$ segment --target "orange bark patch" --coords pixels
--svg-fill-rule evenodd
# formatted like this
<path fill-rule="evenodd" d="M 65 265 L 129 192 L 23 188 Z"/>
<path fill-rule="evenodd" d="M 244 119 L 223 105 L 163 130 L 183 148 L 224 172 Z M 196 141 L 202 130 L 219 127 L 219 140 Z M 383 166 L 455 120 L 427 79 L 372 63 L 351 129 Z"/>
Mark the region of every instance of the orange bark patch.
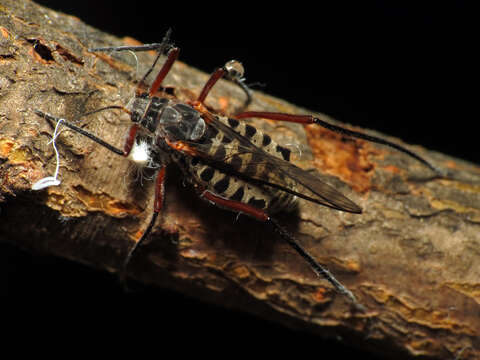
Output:
<path fill-rule="evenodd" d="M 124 45 L 131 46 L 139 46 L 143 45 L 143 43 L 136 39 L 128 36 L 126 37 L 125 37 L 121 40 L 126 44 Z"/>
<path fill-rule="evenodd" d="M 234 270 L 233 270 L 236 277 L 240 279 L 245 279 L 249 278 L 251 274 L 250 273 L 249 269 L 245 266 L 241 265 L 234 268 Z"/>
<path fill-rule="evenodd" d="M 224 113 L 227 111 L 229 104 L 229 98 L 225 97 L 219 97 L 218 102 L 219 102 L 220 108 L 219 110 Z"/>
<path fill-rule="evenodd" d="M 11 164 L 22 164 L 30 160 L 31 160 L 31 151 L 27 147 L 23 147 L 16 144 L 13 140 L 7 139 L 0 139 L 0 157 L 4 158 L 8 158 Z"/>
<path fill-rule="evenodd" d="M 96 52 L 95 55 L 98 59 L 99 58 L 105 62 L 111 67 L 116 70 L 126 72 L 132 71 L 132 68 L 128 65 L 119 61 L 116 60 L 110 56 L 105 54 L 105 53 L 100 52 Z"/>
<path fill-rule="evenodd" d="M 0 35 L 5 38 L 7 39 L 11 36 L 10 35 L 7 29 L 3 27 L 0 26 Z"/>
<path fill-rule="evenodd" d="M 79 185 L 75 187 L 76 192 L 79 199 L 87 206 L 89 211 L 101 211 L 112 216 L 119 217 L 123 217 L 129 215 L 135 215 L 139 214 L 142 210 L 137 206 L 128 202 L 119 200 L 113 198 L 107 194 L 103 193 L 93 193 L 83 187 Z"/>
<path fill-rule="evenodd" d="M 325 288 L 321 287 L 320 286 L 314 294 L 313 292 L 313 297 L 315 301 L 321 303 L 326 301 L 327 299 L 325 295 L 326 295 L 327 291 Z"/>
<path fill-rule="evenodd" d="M 5 158 L 8 157 L 9 154 L 14 145 L 14 143 L 12 140 L 6 139 L 1 139 L 0 142 L 0 156 Z"/>
<path fill-rule="evenodd" d="M 77 57 L 71 52 L 65 48 L 60 45 L 61 44 L 56 44 L 56 50 L 57 52 L 64 60 L 69 61 L 77 65 L 82 65 L 84 64 L 83 60 Z"/>
<path fill-rule="evenodd" d="M 134 38 L 127 36 L 125 37 L 123 37 L 122 42 L 127 46 L 141 46 L 145 44 Z M 154 50 L 150 50 L 146 52 L 150 54 L 150 55 L 155 56 L 157 55 L 157 52 Z"/>
<path fill-rule="evenodd" d="M 356 139 L 347 138 L 339 134 L 333 133 L 316 125 L 306 126 L 307 137 L 315 158 L 314 165 L 323 171 L 338 177 L 347 183 L 359 192 L 365 192 L 369 190 L 371 186 L 371 178 L 375 165 L 373 162 L 369 161 L 368 156 L 372 151 L 371 147 L 364 141 Z"/>
<path fill-rule="evenodd" d="M 395 174 L 399 174 L 400 173 L 400 169 L 397 167 L 393 165 L 388 165 L 384 167 L 385 170 L 391 172 Z"/>

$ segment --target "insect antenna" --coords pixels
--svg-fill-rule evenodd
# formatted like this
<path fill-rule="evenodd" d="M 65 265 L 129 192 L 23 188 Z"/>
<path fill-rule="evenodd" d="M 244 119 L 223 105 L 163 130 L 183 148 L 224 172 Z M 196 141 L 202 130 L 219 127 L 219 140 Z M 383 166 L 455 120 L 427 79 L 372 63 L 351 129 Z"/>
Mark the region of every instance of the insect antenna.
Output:
<path fill-rule="evenodd" d="M 114 109 L 118 109 L 121 110 L 130 115 L 132 114 L 131 111 L 130 111 L 124 107 L 119 105 L 110 105 L 112 106 L 107 106 L 102 108 L 96 109 L 94 110 L 80 115 L 79 118 L 81 117 L 85 117 L 102 111 Z"/>
<path fill-rule="evenodd" d="M 334 132 L 380 144 L 388 146 L 406 154 L 420 162 L 435 172 L 438 177 L 443 177 L 448 174 L 444 171 L 436 167 L 426 160 L 417 154 L 399 145 L 381 138 L 334 125 L 311 115 L 300 115 L 271 112 L 265 112 L 248 111 L 234 115 L 236 119 L 249 118 L 253 117 L 304 124 L 316 124 Z"/>
<path fill-rule="evenodd" d="M 46 120 L 55 122 L 55 124 L 62 120 L 62 125 L 63 125 L 89 138 L 93 141 L 103 146 L 109 150 L 119 155 L 124 155 L 124 151 L 108 143 L 87 131 L 69 122 L 59 118 L 53 116 L 36 109 L 32 110 L 38 115 L 46 119 Z"/>
<path fill-rule="evenodd" d="M 129 46 L 107 47 L 89 48 L 88 51 L 93 52 L 125 51 L 145 51 L 156 50 L 158 53 L 154 61 L 142 78 L 137 89 L 139 94 L 145 87 L 147 77 L 151 74 L 161 56 L 167 51 L 172 49 L 173 45 L 170 41 L 170 37 L 172 30 L 168 29 L 164 37 L 160 43 L 156 43 L 141 45 Z M 167 73 L 169 69 L 165 68 Z"/>
<path fill-rule="evenodd" d="M 443 171 L 432 164 L 415 153 L 399 145 L 381 138 L 374 136 L 369 135 L 359 132 L 351 130 L 328 123 L 318 118 L 314 117 L 312 122 L 323 127 L 331 131 L 353 137 L 388 146 L 406 154 L 422 163 L 436 173 L 441 176 L 443 173 Z"/>
<path fill-rule="evenodd" d="M 125 51 L 148 51 L 161 49 L 161 48 L 166 46 L 170 41 L 170 36 L 173 30 L 168 29 L 164 37 L 160 43 L 155 43 L 140 45 L 128 46 L 106 47 L 89 48 L 88 51 L 90 52 L 94 52 Z"/>
<path fill-rule="evenodd" d="M 364 306 L 359 303 L 353 293 L 344 286 L 324 267 L 317 262 L 296 240 L 293 235 L 292 235 L 280 225 L 278 221 L 270 217 L 269 221 L 273 226 L 277 232 L 281 235 L 282 239 L 288 243 L 310 266 L 317 276 L 322 277 L 333 285 L 337 291 L 349 298 L 358 310 L 363 311 L 365 310 Z"/>

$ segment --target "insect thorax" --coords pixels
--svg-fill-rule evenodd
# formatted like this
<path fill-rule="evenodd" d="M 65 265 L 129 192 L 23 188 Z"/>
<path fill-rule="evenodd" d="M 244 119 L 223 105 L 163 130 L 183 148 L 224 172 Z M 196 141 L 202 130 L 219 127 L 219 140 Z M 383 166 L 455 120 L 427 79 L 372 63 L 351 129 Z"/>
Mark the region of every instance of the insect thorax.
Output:
<path fill-rule="evenodd" d="M 204 134 L 206 126 L 205 122 L 202 118 L 200 113 L 190 106 L 168 98 L 148 97 L 148 94 L 142 94 L 135 99 L 132 108 L 132 121 L 139 124 L 158 138 L 168 137 L 169 141 L 186 140 L 193 141 L 198 139 Z"/>

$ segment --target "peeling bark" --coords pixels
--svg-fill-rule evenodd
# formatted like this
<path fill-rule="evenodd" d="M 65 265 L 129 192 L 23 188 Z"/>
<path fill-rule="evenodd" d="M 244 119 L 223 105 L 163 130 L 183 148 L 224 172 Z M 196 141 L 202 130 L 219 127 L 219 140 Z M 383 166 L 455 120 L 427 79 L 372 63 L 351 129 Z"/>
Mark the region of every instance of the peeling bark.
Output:
<path fill-rule="evenodd" d="M 280 143 L 296 143 L 302 149 L 296 162 L 299 166 L 319 170 L 323 179 L 335 186 L 365 210 L 361 215 L 343 213 L 302 202 L 296 215 L 286 214 L 281 219 L 308 250 L 350 289 L 368 310 L 365 314 L 352 311 L 347 300 L 333 291 L 325 281 L 316 278 L 306 264 L 262 224 L 212 207 L 196 198 L 191 189 L 183 187 L 181 174 L 170 168 L 165 212 L 154 232 L 154 241 L 140 250 L 130 267 L 130 274 L 141 281 L 157 284 L 225 306 L 238 308 L 293 327 L 300 327 L 323 336 L 341 335 L 345 341 L 381 353 L 394 353 L 405 358 L 421 355 L 450 360 L 460 353 L 462 359 L 478 359 L 480 353 L 480 167 L 417 147 L 415 151 L 451 173 L 448 179 L 433 178 L 429 170 L 398 152 L 358 140 L 348 140 L 315 126 L 304 127 L 268 121 L 254 121 L 255 125 L 267 132 Z M 138 74 L 134 58 L 128 54 L 94 54 L 87 51 L 88 47 L 132 43 L 132 39 L 120 40 L 89 27 L 76 18 L 56 13 L 28 1 L 2 0 L 0 8 L 0 200 L 5 211 L 0 214 L 0 239 L 10 241 L 22 247 L 40 250 L 113 272 L 117 271 L 127 252 L 147 224 L 152 205 L 153 188 L 147 180 L 135 181 L 137 175 L 126 160 L 65 129 L 57 139 L 60 156 L 60 177 L 62 184 L 39 193 L 30 190 L 33 183 L 55 171 L 55 155 L 49 142 L 53 129 L 31 111 L 37 109 L 74 121 L 82 113 L 104 106 L 126 104 L 133 96 L 136 80 L 152 62 L 152 54 L 139 54 Z M 120 146 L 129 120 L 112 110 L 77 121 L 107 141 Z M 187 99 L 198 93 L 208 76 L 178 61 L 165 82 L 179 98 Z M 242 104 L 243 92 L 232 84 L 221 80 L 207 103 L 222 112 L 231 112 Z M 256 92 L 251 110 L 307 113 L 284 101 Z"/>

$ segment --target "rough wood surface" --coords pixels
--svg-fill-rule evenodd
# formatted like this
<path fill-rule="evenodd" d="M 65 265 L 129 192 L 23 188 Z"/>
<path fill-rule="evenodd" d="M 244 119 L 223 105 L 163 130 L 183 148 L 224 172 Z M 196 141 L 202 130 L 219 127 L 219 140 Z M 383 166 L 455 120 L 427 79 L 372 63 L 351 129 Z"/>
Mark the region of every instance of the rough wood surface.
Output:
<path fill-rule="evenodd" d="M 184 186 L 180 174 L 170 168 L 165 212 L 154 232 L 155 240 L 141 250 L 131 266 L 131 275 L 142 281 L 159 284 L 224 306 L 238 308 L 293 327 L 301 327 L 323 336 L 341 336 L 345 341 L 390 357 L 407 358 L 420 355 L 441 359 L 479 359 L 480 353 L 480 167 L 415 146 L 420 154 L 451 173 L 448 179 L 434 179 L 427 168 L 399 153 L 366 142 L 348 140 L 313 126 L 304 127 L 268 121 L 255 121 L 255 125 L 268 132 L 281 143 L 293 144 L 299 166 L 318 170 L 324 178 L 365 209 L 362 215 L 342 213 L 305 202 L 301 203 L 298 213 L 283 215 L 282 220 L 310 252 L 352 290 L 368 310 L 365 314 L 353 311 L 345 298 L 335 293 L 325 281 L 316 278 L 305 263 L 262 224 L 212 207 L 196 198 L 192 190 Z M 28 1 L 0 0 L 0 200 L 3 210 L 0 216 L 0 240 L 8 240 L 24 248 L 44 251 L 113 272 L 118 269 L 127 251 L 146 225 L 152 206 L 152 188 L 149 181 L 135 181 L 137 174 L 128 162 L 66 129 L 57 139 L 60 156 L 60 185 L 38 193 L 30 190 L 36 180 L 54 173 L 55 157 L 49 141 L 53 128 L 31 111 L 37 109 L 72 120 L 87 111 L 111 104 L 126 104 L 134 94 L 135 82 L 152 60 L 151 54 L 138 54 L 139 67 L 130 54 L 112 55 L 88 53 L 87 47 L 131 43 L 132 39 L 120 40 L 87 26 L 77 18 L 56 13 Z M 85 128 L 112 143 L 121 145 L 129 120 L 113 111 L 78 120 Z M 198 93 L 208 76 L 178 61 L 165 81 L 181 99 Z M 210 105 L 224 112 L 230 112 L 242 103 L 243 93 L 233 85 L 222 81 L 208 100 Z M 285 102 L 256 92 L 251 109 L 300 113 L 305 111 Z"/>

